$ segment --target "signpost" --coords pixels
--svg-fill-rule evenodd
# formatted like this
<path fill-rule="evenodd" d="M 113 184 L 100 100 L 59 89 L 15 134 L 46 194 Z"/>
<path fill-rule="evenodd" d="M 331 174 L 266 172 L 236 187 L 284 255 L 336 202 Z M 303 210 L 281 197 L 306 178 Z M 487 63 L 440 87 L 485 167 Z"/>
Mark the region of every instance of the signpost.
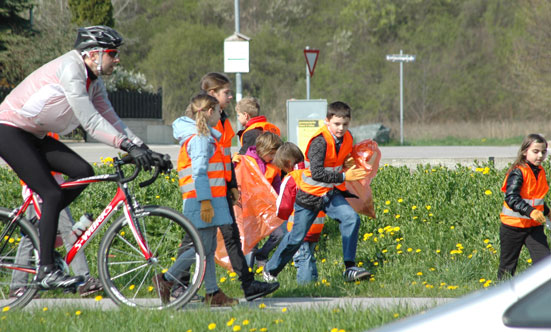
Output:
<path fill-rule="evenodd" d="M 306 94 L 306 99 L 309 100 L 310 98 L 310 79 L 314 74 L 315 67 L 317 63 L 317 61 L 319 54 L 319 50 L 315 49 L 310 49 L 308 45 L 304 50 L 304 54 L 306 61 L 306 83 L 307 87 Z"/>
<path fill-rule="evenodd" d="M 386 61 L 396 62 L 400 62 L 400 142 L 402 146 L 404 142 L 403 137 L 403 62 L 411 62 L 415 61 L 415 55 L 402 54 L 404 53 L 401 49 L 399 54 L 390 54 L 386 56 Z"/>

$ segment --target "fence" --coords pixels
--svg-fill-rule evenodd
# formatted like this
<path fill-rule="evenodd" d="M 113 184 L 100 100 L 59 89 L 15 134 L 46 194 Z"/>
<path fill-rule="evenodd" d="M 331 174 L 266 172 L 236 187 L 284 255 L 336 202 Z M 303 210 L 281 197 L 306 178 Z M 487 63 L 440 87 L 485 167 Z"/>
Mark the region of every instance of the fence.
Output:
<path fill-rule="evenodd" d="M 116 91 L 108 93 L 109 98 L 117 114 L 122 118 L 154 119 L 162 119 L 162 94 L 160 89 L 158 93 L 152 93 L 132 91 Z M 0 87 L 0 103 L 8 95 L 12 88 Z"/>

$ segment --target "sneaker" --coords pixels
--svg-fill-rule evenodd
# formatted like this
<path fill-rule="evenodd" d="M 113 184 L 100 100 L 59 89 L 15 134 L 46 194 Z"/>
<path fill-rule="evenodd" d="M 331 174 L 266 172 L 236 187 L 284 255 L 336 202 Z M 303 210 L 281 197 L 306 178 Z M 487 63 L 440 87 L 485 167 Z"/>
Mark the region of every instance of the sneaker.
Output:
<path fill-rule="evenodd" d="M 92 277 L 89 277 L 87 281 L 83 284 L 78 287 L 78 291 L 81 297 L 84 297 L 103 290 L 103 286 L 101 282 L 96 278 Z"/>
<path fill-rule="evenodd" d="M 269 294 L 277 290 L 280 286 L 278 282 L 270 283 L 262 282 L 254 280 L 251 284 L 243 289 L 244 291 L 245 297 L 247 301 L 251 301 L 258 298 Z"/>
<path fill-rule="evenodd" d="M 277 277 L 270 274 L 267 269 L 264 268 L 262 272 L 263 278 L 265 282 L 269 282 L 269 283 L 273 282 L 277 282 Z"/>
<path fill-rule="evenodd" d="M 173 287 L 171 291 L 171 296 L 175 298 L 179 298 L 179 297 L 183 296 L 187 288 L 185 285 L 178 285 L 174 287 Z M 204 301 L 204 297 L 203 297 L 196 293 L 190 300 L 190 302 L 202 302 Z"/>
<path fill-rule="evenodd" d="M 222 290 L 219 290 L 213 294 L 206 294 L 205 297 L 205 303 L 208 305 L 212 307 L 233 306 L 238 304 L 238 300 L 233 298 L 228 297 L 228 296 L 223 293 Z"/>
<path fill-rule="evenodd" d="M 68 274 L 66 274 L 54 265 L 47 265 L 43 266 L 40 266 L 37 274 L 35 278 L 35 282 L 39 289 L 44 290 L 49 290 L 57 288 L 64 288 L 66 289 L 77 286 L 79 284 L 83 283 L 85 278 L 84 276 L 71 276 Z"/>
<path fill-rule="evenodd" d="M 346 269 L 343 274 L 345 281 L 350 282 L 366 279 L 371 277 L 372 273 L 363 268 L 362 268 L 354 266 Z"/>
<path fill-rule="evenodd" d="M 159 294 L 161 298 L 162 303 L 164 304 L 169 303 L 171 290 L 173 283 L 168 281 L 163 278 L 164 273 L 162 273 L 155 275 L 152 279 L 153 283 Z"/>

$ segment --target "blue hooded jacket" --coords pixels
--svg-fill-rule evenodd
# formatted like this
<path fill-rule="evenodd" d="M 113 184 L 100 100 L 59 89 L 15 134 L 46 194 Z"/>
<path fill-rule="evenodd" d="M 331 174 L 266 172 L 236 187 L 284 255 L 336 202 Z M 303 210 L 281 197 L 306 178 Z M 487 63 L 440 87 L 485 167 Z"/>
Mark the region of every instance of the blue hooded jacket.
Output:
<path fill-rule="evenodd" d="M 214 138 L 219 139 L 221 135 L 217 130 L 209 127 L 212 136 L 204 136 L 198 135 L 196 123 L 193 119 L 184 116 L 175 120 L 172 125 L 174 138 L 178 140 L 180 145 L 183 145 L 188 138 L 195 135 L 189 142 L 187 146 L 187 152 L 191 161 L 192 177 L 195 182 L 195 186 L 197 194 L 197 198 L 184 199 L 183 204 L 183 213 L 194 225 L 197 229 L 215 226 L 220 226 L 226 224 L 231 224 L 232 220 L 229 209 L 226 197 L 212 197 L 207 171 L 209 160 L 214 154 L 214 145 L 216 142 Z M 210 200 L 215 213 L 211 223 L 205 223 L 200 216 L 201 206 L 200 202 L 204 200 Z"/>

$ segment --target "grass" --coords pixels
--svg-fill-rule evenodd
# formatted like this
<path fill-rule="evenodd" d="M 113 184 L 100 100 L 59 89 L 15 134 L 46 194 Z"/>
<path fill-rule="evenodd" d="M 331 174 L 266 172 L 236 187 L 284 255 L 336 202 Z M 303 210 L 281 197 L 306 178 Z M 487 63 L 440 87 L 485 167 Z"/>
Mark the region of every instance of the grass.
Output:
<path fill-rule="evenodd" d="M 489 164 L 481 164 L 476 167 L 458 167 L 451 169 L 437 165 L 420 165 L 414 170 L 404 167 L 382 166 L 372 184 L 377 218 L 372 219 L 362 216 L 357 255 L 357 263 L 373 271 L 375 276 L 369 282 L 345 283 L 342 277 L 343 267 L 340 236 L 337 222 L 328 219 L 316 252 L 320 277 L 317 283 L 299 287 L 295 280 L 295 268 L 287 266 L 278 277 L 281 287 L 272 297 L 458 297 L 471 292 L 494 286 L 499 260 L 499 218 L 503 197 L 500 188 L 506 171 Z M 336 313 L 320 310 L 290 310 L 285 313 L 264 311 L 260 309 L 241 308 L 223 311 L 200 310 L 192 312 L 148 312 L 136 314 L 126 309 L 114 313 L 86 310 L 76 315 L 77 308 L 49 308 L 46 313 L 39 310 L 33 311 L 33 323 L 29 323 L 27 315 L 15 312 L 0 314 L 0 331 L 13 330 L 22 325 L 12 325 L 6 330 L 2 322 L 13 324 L 31 324 L 39 330 L 39 321 L 44 321 L 45 326 L 63 321 L 67 326 L 65 330 L 85 330 L 90 326 L 99 327 L 128 326 L 128 330 L 151 329 L 206 331 L 211 321 L 217 325 L 216 331 L 231 331 L 239 323 L 242 330 L 294 331 L 298 330 L 341 331 L 357 331 L 367 329 L 413 313 L 418 310 L 399 308 L 390 310 L 345 308 Z M 174 172 L 170 177 L 163 178 L 147 188 L 135 189 L 138 200 L 145 204 L 163 204 L 180 210 L 181 200 Z M 113 185 L 97 185 L 87 189 L 71 208 L 75 217 L 88 210 L 96 215 L 112 193 Z M 3 184 L 3 194 L 0 198 L 0 206 L 14 206 L 20 195 L 20 189 L 14 173 L 1 167 L 0 180 Z M 236 275 L 218 267 L 219 286 L 230 296 L 243 298 Z M 97 273 L 95 263 L 99 236 L 86 250 L 93 275 Z M 530 266 L 529 254 L 523 249 L 518 268 L 519 273 Z M 96 165 L 96 173 L 106 173 L 111 169 L 108 162 L 104 165 Z M 233 328 L 226 326 L 234 316 Z M 550 166 L 547 161 L 544 166 L 550 175 Z M 243 326 L 243 320 L 249 320 L 250 326 Z M 316 325 L 311 327 L 312 316 L 316 319 Z M 131 319 L 123 318 L 126 312 Z"/>

